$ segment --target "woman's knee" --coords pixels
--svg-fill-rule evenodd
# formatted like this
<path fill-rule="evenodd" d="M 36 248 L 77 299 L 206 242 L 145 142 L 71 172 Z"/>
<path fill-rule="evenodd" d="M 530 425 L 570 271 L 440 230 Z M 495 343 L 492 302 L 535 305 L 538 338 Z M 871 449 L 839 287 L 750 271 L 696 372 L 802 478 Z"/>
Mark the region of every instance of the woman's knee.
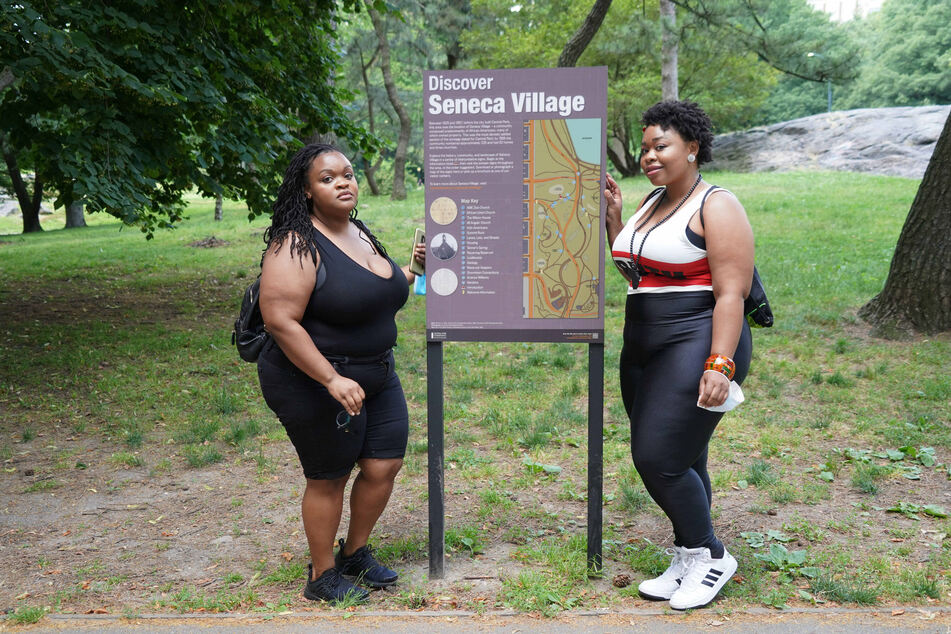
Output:
<path fill-rule="evenodd" d="M 348 475 L 332 479 L 322 479 L 306 478 L 305 494 L 324 496 L 332 496 L 341 495 L 344 490 L 349 479 L 349 473 Z"/>
<path fill-rule="evenodd" d="M 402 458 L 390 459 L 368 459 L 363 459 L 358 462 L 362 477 L 370 481 L 377 482 L 390 482 L 394 481 L 402 466 L 403 462 Z"/>

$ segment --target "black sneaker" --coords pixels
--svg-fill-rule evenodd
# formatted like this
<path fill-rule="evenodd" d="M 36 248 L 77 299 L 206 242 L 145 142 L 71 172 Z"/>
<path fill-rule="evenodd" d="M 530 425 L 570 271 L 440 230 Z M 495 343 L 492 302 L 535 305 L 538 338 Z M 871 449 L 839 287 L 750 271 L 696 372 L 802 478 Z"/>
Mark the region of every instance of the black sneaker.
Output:
<path fill-rule="evenodd" d="M 335 562 L 342 575 L 354 578 L 361 584 L 376 588 L 382 588 L 391 585 L 397 581 L 399 575 L 394 571 L 382 565 L 373 557 L 371 547 L 366 545 L 358 549 L 350 556 L 343 556 L 345 540 L 339 539 L 339 549 L 335 557 Z"/>
<path fill-rule="evenodd" d="M 328 569 L 315 580 L 311 580 L 312 574 L 312 564 L 308 564 L 308 579 L 303 592 L 304 596 L 309 600 L 342 601 L 348 598 L 358 602 L 365 602 L 369 597 L 369 593 L 364 589 L 354 585 L 342 576 L 338 567 Z"/>

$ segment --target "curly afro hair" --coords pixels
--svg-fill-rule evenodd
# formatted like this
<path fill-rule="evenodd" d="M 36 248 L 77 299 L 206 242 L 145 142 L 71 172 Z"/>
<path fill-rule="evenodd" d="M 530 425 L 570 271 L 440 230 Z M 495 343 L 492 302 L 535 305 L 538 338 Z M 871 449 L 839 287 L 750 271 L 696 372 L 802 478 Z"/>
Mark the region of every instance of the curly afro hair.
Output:
<path fill-rule="evenodd" d="M 698 166 L 712 160 L 712 146 L 713 140 L 712 123 L 709 117 L 695 102 L 685 101 L 663 101 L 655 104 L 645 111 L 641 120 L 642 125 L 646 127 L 658 125 L 665 130 L 674 129 L 686 142 L 695 141 L 700 145 L 697 155 Z"/>

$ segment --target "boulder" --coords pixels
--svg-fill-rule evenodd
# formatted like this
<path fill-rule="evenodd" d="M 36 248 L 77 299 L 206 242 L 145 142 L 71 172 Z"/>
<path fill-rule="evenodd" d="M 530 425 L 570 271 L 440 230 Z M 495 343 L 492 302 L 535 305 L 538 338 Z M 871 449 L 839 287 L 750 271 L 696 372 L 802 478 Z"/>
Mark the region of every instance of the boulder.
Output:
<path fill-rule="evenodd" d="M 0 193 L 0 217 L 15 216 L 22 216 L 18 201 L 14 198 L 7 197 L 2 193 Z M 41 203 L 40 212 L 41 215 L 48 215 L 54 213 L 42 204 Z"/>
<path fill-rule="evenodd" d="M 944 124 L 951 111 L 951 106 L 922 106 L 862 109 L 825 113 L 743 131 L 717 135 L 713 145 L 713 160 L 709 169 L 745 172 L 807 170 L 853 171 L 916 178 L 922 178 Z"/>

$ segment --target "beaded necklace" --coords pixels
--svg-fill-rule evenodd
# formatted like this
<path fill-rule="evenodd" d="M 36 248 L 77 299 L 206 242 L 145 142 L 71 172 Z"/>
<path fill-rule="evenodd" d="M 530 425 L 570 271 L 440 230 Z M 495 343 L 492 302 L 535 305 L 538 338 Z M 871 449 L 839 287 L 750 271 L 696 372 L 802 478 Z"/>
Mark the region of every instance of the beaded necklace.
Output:
<path fill-rule="evenodd" d="M 636 226 L 632 232 L 629 250 L 631 257 L 631 265 L 629 273 L 630 284 L 632 288 L 637 288 L 643 275 L 647 273 L 641 271 L 639 264 L 642 252 L 647 239 L 652 231 L 672 217 L 687 200 L 702 180 L 702 175 L 698 173 L 698 178 L 689 190 L 671 211 L 663 218 L 649 229 L 642 240 L 637 255 L 637 260 L 634 259 L 633 248 L 636 232 L 646 224 L 652 217 L 655 212 L 666 197 L 667 192 L 666 187 L 652 208 L 650 212 L 640 224 Z"/>

